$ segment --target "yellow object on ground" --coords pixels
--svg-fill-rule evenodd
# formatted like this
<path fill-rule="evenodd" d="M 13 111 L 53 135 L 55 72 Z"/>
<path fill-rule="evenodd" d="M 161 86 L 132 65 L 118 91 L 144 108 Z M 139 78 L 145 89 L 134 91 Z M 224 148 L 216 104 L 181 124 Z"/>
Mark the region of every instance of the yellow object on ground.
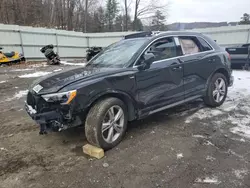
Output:
<path fill-rule="evenodd" d="M 87 144 L 83 146 L 83 152 L 88 155 L 95 158 L 100 159 L 104 157 L 104 150 L 102 149 L 89 144 Z"/>
<path fill-rule="evenodd" d="M 6 63 L 15 62 L 25 61 L 25 59 L 23 55 L 17 52 L 12 51 L 12 52 L 7 53 L 3 53 L 1 50 L 3 49 L 1 47 L 0 50 L 0 64 Z"/>

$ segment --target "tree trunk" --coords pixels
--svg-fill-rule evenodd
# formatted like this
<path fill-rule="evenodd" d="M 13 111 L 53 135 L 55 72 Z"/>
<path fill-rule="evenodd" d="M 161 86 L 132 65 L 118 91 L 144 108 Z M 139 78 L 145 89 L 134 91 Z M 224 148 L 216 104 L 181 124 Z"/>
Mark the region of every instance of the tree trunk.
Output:
<path fill-rule="evenodd" d="M 125 31 L 128 31 L 128 9 L 127 0 L 123 0 L 125 1 Z"/>
<path fill-rule="evenodd" d="M 55 4 L 55 0 L 53 1 L 52 2 L 52 10 L 50 18 L 50 25 L 49 23 L 50 27 L 52 27 L 54 20 Z"/>
<path fill-rule="evenodd" d="M 136 30 L 137 29 L 137 25 L 138 13 L 138 9 L 140 1 L 141 0 L 136 0 L 135 3 L 135 11 L 134 18 L 133 29 Z"/>
<path fill-rule="evenodd" d="M 88 0 L 85 0 L 85 7 L 84 20 L 84 32 L 87 33 L 87 22 L 88 18 L 87 20 L 88 14 Z"/>

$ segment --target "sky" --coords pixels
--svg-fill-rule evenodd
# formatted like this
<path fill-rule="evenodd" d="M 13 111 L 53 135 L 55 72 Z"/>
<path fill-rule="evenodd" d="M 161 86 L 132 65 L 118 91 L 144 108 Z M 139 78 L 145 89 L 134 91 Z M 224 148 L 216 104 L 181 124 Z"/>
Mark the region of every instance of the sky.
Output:
<path fill-rule="evenodd" d="M 176 22 L 199 22 L 203 21 L 208 22 L 239 21 L 244 13 L 250 13 L 250 0 L 169 0 L 168 17 L 167 22 L 168 24 Z M 158 0 L 161 1 L 168 1 L 166 0 Z"/>

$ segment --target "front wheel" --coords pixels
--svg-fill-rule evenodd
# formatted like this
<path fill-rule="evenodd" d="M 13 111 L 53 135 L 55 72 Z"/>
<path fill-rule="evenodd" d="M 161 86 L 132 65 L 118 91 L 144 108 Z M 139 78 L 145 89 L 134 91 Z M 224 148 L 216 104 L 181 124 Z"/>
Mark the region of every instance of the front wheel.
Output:
<path fill-rule="evenodd" d="M 227 96 L 228 88 L 228 82 L 226 78 L 223 74 L 219 73 L 215 73 L 208 84 L 207 90 L 204 99 L 205 104 L 212 107 L 216 107 L 221 106 L 224 102 Z"/>
<path fill-rule="evenodd" d="M 128 115 L 126 106 L 120 99 L 116 98 L 107 98 L 96 103 L 90 110 L 87 116 L 85 124 L 85 132 L 87 140 L 92 144 L 105 150 L 107 150 L 112 148 L 119 144 L 125 134 L 127 127 Z"/>

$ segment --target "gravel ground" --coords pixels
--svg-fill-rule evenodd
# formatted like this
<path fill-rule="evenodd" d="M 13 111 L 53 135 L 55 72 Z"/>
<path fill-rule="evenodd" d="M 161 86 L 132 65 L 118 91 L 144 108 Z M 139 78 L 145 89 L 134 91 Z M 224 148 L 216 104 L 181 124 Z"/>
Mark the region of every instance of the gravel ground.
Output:
<path fill-rule="evenodd" d="M 41 64 L 26 64 L 0 68 L 0 124 L 1 128 L 0 135 L 0 188 L 18 188 L 49 188 L 69 187 L 100 188 L 141 188 L 155 187 L 178 188 L 245 188 L 250 187 L 250 152 L 249 148 L 250 138 L 250 120 L 249 116 L 250 104 L 250 72 L 235 71 L 235 85 L 229 91 L 229 95 L 224 105 L 216 109 L 212 109 L 205 107 L 202 101 L 196 101 L 154 115 L 140 121 L 136 121 L 129 124 L 127 133 L 123 141 L 115 148 L 106 152 L 104 159 L 96 160 L 82 154 L 82 147 L 86 142 L 83 127 L 75 128 L 59 133 L 53 133 L 43 136 L 38 135 L 39 127 L 31 120 L 23 109 L 24 102 L 28 85 L 37 77 L 75 67 L 70 65 L 54 66 L 48 66 Z"/>

